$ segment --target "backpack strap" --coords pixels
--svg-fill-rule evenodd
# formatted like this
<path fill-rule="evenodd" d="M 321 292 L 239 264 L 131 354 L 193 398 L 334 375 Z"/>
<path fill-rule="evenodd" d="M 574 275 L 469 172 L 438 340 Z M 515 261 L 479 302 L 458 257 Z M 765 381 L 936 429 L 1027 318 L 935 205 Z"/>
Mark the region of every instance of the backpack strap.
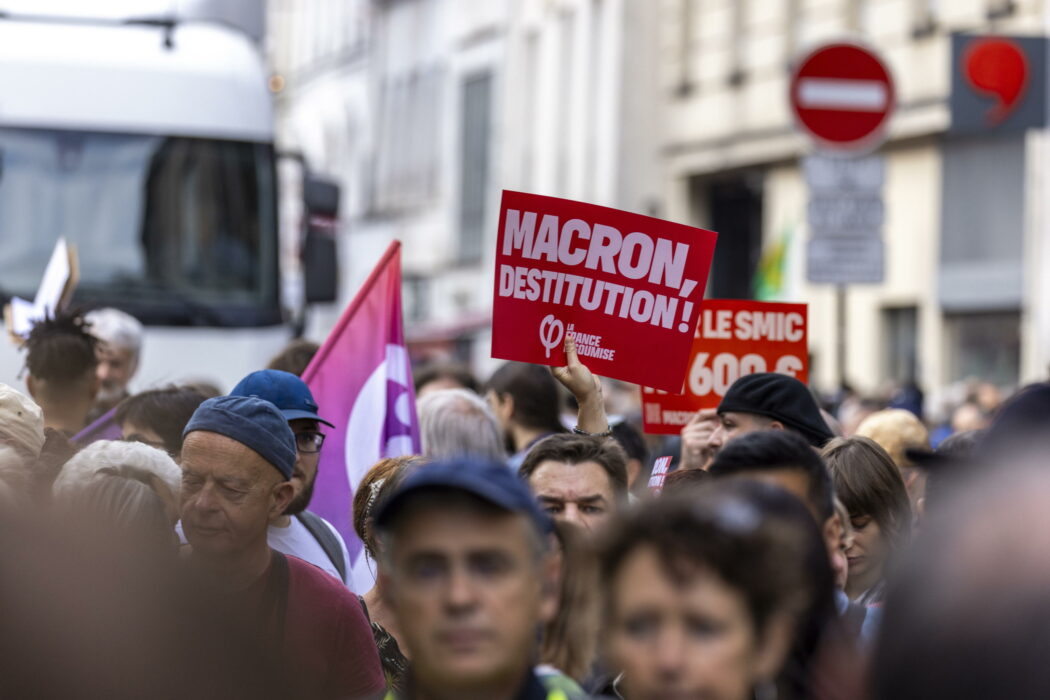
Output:
<path fill-rule="evenodd" d="M 348 581 L 345 561 L 342 548 L 338 539 L 323 519 L 308 511 L 303 511 L 295 516 L 304 526 L 321 546 L 327 556 L 338 572 L 344 584 Z"/>

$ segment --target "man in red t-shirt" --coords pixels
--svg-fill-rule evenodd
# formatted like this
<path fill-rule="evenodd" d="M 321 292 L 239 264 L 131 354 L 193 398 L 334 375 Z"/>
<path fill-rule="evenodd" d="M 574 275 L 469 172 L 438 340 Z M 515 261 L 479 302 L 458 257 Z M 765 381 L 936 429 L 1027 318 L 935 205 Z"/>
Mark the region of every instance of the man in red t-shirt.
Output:
<path fill-rule="evenodd" d="M 289 480 L 296 460 L 295 437 L 281 413 L 270 403 L 254 397 L 225 396 L 204 401 L 187 424 L 182 455 L 183 478 L 180 505 L 184 535 L 192 548 L 191 561 L 209 575 L 241 610 L 260 626 L 273 645 L 274 661 L 282 665 L 295 698 L 367 698 L 382 694 L 385 684 L 370 625 L 356 596 L 315 566 L 271 550 L 267 543 L 268 524 L 283 513 L 295 491 Z"/>

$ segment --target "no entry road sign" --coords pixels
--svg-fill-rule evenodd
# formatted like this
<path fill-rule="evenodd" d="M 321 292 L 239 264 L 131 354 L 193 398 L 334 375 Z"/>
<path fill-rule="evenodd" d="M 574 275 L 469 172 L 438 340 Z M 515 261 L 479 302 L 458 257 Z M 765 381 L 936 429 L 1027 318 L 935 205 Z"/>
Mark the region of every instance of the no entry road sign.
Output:
<path fill-rule="evenodd" d="M 800 62 L 793 73 L 790 86 L 790 102 L 799 126 L 826 149 L 848 151 L 871 148 L 877 145 L 894 107 L 895 97 L 892 79 L 888 70 L 879 57 L 870 50 L 848 43 L 834 43 L 817 48 Z"/>

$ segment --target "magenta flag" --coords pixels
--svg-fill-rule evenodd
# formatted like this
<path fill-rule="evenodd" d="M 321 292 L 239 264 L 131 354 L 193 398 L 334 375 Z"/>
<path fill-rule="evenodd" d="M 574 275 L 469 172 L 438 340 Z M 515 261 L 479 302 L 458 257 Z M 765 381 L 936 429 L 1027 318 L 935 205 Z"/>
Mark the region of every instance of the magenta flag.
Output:
<path fill-rule="evenodd" d="M 410 364 L 404 338 L 401 302 L 400 242 L 395 241 L 388 248 L 302 375 L 317 401 L 319 413 L 336 426 L 328 435 L 321 453 L 318 475 L 310 509 L 333 524 L 346 541 L 352 566 L 354 590 L 362 595 L 373 585 L 374 575 L 352 526 L 352 497 L 362 477 L 374 463 L 383 458 L 420 453 L 420 441 Z"/>

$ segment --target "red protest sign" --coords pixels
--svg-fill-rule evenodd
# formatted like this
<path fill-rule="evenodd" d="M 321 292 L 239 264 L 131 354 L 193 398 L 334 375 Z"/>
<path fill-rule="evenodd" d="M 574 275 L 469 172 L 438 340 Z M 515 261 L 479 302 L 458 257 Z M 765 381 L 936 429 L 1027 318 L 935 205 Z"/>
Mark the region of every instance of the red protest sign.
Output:
<path fill-rule="evenodd" d="M 681 391 L 717 236 L 712 232 L 636 214 L 574 201 L 504 190 L 499 221 L 494 291 L 492 357 L 555 366 L 565 364 L 563 345 L 566 334 L 573 335 L 581 359 L 594 373 L 675 392 Z"/>
<path fill-rule="evenodd" d="M 665 456 L 655 460 L 651 476 L 647 486 L 653 494 L 658 495 L 662 492 L 670 465 L 672 460 L 672 456 Z"/>
<path fill-rule="evenodd" d="M 677 434 L 698 410 L 717 407 L 729 386 L 741 376 L 762 372 L 778 372 L 796 377 L 803 382 L 808 382 L 808 318 L 806 305 L 736 300 L 706 300 L 696 332 L 684 394 L 671 394 L 651 388 L 642 389 L 644 432 L 652 434 Z"/>

